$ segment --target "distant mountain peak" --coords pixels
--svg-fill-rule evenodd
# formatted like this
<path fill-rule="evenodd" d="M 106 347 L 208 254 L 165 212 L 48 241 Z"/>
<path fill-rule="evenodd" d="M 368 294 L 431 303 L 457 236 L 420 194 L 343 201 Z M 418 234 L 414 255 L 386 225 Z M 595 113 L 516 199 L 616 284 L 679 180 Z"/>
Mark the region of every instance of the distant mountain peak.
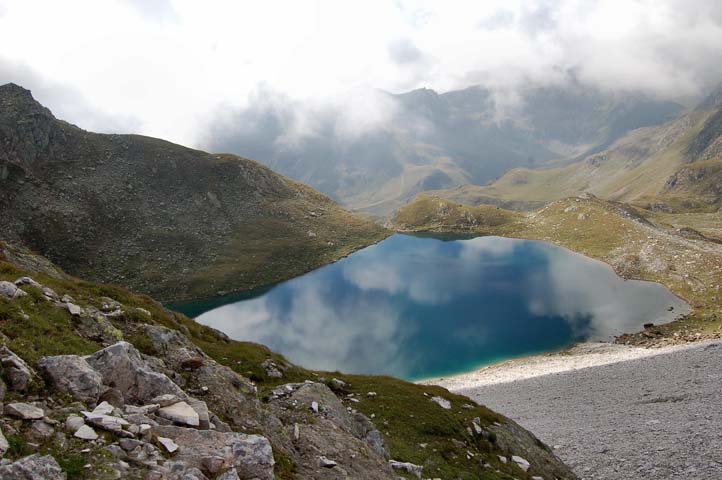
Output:
<path fill-rule="evenodd" d="M 0 114 L 15 113 L 27 114 L 28 113 L 41 113 L 52 117 L 52 113 L 34 98 L 31 91 L 21 86 L 14 83 L 8 83 L 0 86 L 0 106 L 3 110 Z"/>

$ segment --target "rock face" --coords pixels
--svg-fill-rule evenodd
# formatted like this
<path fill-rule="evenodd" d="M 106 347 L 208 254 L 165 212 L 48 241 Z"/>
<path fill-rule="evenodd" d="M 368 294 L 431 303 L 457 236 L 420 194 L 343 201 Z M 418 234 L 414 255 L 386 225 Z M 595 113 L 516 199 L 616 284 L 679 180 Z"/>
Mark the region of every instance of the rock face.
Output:
<path fill-rule="evenodd" d="M 0 367 L 2 367 L 2 375 L 8 383 L 11 390 L 20 392 L 24 392 L 27 388 L 34 374 L 34 373 L 26 363 L 6 347 L 4 346 L 0 348 Z"/>
<path fill-rule="evenodd" d="M 25 457 L 7 465 L 0 466 L 0 477 L 4 480 L 65 480 L 67 477 L 53 457 L 49 455 L 42 456 L 37 454 Z"/>
<path fill-rule="evenodd" d="M 38 367 L 49 379 L 54 387 L 63 393 L 67 393 L 79 400 L 86 403 L 96 403 L 99 397 L 102 386 L 102 376 L 90 366 L 86 360 L 78 356 L 72 355 L 60 355 L 62 356 L 43 357 L 38 363 Z"/>
<path fill-rule="evenodd" d="M 222 459 L 222 468 L 235 468 L 241 478 L 257 478 L 263 480 L 273 480 L 273 473 L 274 461 L 272 448 L 268 440 L 260 435 L 247 435 L 233 432 L 225 433 L 168 426 L 153 427 L 153 432 L 160 437 L 164 437 L 170 439 L 178 445 L 178 450 L 174 458 L 201 469 L 205 467 L 206 459 L 217 457 Z"/>
<path fill-rule="evenodd" d="M 381 479 L 396 479 L 386 459 L 388 456 L 382 436 L 367 417 L 346 407 L 326 384 L 307 382 L 302 384 L 287 384 L 274 390 L 274 398 L 270 403 L 271 411 L 287 424 L 291 424 L 293 410 L 300 408 L 311 412 L 311 404 L 317 404 L 318 412 L 314 414 L 314 422 L 303 425 L 294 425 L 288 429 L 288 437 L 293 439 L 292 449 L 306 460 L 299 467 L 298 475 L 302 478 L 318 478 L 317 465 L 306 463 L 311 461 L 317 464 L 321 456 L 336 464 L 333 468 L 321 467 L 330 478 L 342 478 L 346 475 L 352 478 Z"/>
<path fill-rule="evenodd" d="M 162 394 L 171 394 L 181 398 L 187 398 L 186 394 L 166 375 L 153 371 L 142 358 L 140 354 L 129 342 L 120 342 L 95 353 L 86 358 L 88 364 L 102 375 L 104 384 L 117 388 L 123 393 L 127 403 L 148 403 L 153 398 Z"/>

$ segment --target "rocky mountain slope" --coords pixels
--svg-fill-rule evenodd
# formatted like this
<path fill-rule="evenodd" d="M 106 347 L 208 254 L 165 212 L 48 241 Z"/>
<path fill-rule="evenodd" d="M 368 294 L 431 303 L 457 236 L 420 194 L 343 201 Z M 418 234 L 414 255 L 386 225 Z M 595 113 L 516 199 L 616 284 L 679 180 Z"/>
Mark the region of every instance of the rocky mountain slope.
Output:
<path fill-rule="evenodd" d="M 350 214 L 314 190 L 283 177 L 250 160 L 232 155 L 212 155 L 152 138 L 135 135 L 105 135 L 87 132 L 60 120 L 33 99 L 29 91 L 11 83 L 0 87 L 0 225 L 1 238 L 41 253 L 72 274 L 99 281 L 117 283 L 165 300 L 207 297 L 223 292 L 246 289 L 289 278 L 345 255 L 384 237 L 385 232 L 371 222 Z"/>
<path fill-rule="evenodd" d="M 339 133 L 344 122 L 343 113 L 305 113 L 303 105 L 284 104 L 282 98 L 268 98 L 265 103 L 238 112 L 212 128 L 206 143 L 210 150 L 248 153 L 275 170 L 316 188 L 349 207 L 382 216 L 390 213 L 420 192 L 466 184 L 483 185 L 515 167 L 539 168 L 551 162 L 565 163 L 603 149 L 632 129 L 659 124 L 679 114 L 681 105 L 632 94 L 609 94 L 585 87 L 571 80 L 563 87 L 529 85 L 507 100 L 480 86 L 440 94 L 427 88 L 396 95 L 383 92 L 364 93 L 385 117 L 378 125 L 350 138 Z M 309 122 L 313 131 L 289 142 L 287 137 L 308 129 Z"/>
<path fill-rule="evenodd" d="M 443 388 L 410 384 L 396 379 L 309 371 L 296 367 L 259 345 L 233 341 L 223 334 L 166 309 L 148 297 L 134 295 L 120 288 L 82 281 L 65 274 L 47 260 L 7 244 L 0 244 L 0 402 L 0 478 L 11 480 L 104 479 L 311 479 L 363 478 L 368 479 L 430 478 L 551 480 L 577 478 L 551 452 L 549 448 L 512 421 Z"/>
<path fill-rule="evenodd" d="M 489 203 L 516 208 L 527 208 L 583 192 L 589 192 L 604 198 L 632 203 L 649 208 L 668 211 L 715 211 L 722 207 L 722 86 L 694 110 L 664 125 L 634 130 L 612 144 L 609 148 L 563 168 L 538 170 L 522 169 L 512 170 L 490 186 L 465 186 L 433 193 L 453 201 L 469 204 Z"/>
<path fill-rule="evenodd" d="M 581 196 L 557 200 L 538 210 L 530 212 L 509 211 L 486 205 L 468 206 L 430 195 L 421 196 L 397 212 L 393 226 L 400 231 L 426 231 L 505 236 L 547 241 L 610 264 L 623 277 L 660 282 L 692 306 L 692 313 L 670 324 L 650 327 L 641 332 L 620 337 L 619 342 L 649 346 L 690 341 L 706 338 L 719 338 L 722 334 L 722 220 L 722 212 L 674 214 L 646 210 L 621 203 L 602 200 L 587 193 Z"/>

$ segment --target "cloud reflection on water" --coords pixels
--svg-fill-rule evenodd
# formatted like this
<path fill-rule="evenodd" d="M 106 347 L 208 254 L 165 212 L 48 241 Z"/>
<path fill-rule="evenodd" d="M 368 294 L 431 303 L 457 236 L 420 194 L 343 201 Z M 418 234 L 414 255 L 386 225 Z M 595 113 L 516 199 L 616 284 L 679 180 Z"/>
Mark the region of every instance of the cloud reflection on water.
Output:
<path fill-rule="evenodd" d="M 621 280 L 609 267 L 550 245 L 493 237 L 448 242 L 397 235 L 346 259 L 277 286 L 261 296 L 214 309 L 200 316 L 197 320 L 226 332 L 233 338 L 262 343 L 309 368 L 355 372 L 386 373 L 407 377 L 469 368 L 481 362 L 559 346 L 575 339 L 599 339 L 640 327 L 642 323 L 665 315 L 668 306 L 673 305 L 677 314 L 686 306 L 659 285 Z"/>

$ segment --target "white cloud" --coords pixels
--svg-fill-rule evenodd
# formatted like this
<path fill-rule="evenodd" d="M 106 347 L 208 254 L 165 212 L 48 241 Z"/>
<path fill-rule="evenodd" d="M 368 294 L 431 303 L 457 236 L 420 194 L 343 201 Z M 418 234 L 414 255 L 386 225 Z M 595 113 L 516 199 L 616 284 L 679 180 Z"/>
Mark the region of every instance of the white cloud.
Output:
<path fill-rule="evenodd" d="M 353 92 L 369 87 L 398 91 L 425 86 L 444 91 L 480 82 L 501 90 L 513 99 L 513 87 L 524 82 L 553 83 L 567 81 L 570 69 L 585 83 L 611 89 L 643 90 L 659 96 L 680 98 L 698 95 L 722 79 L 722 7 L 712 0 L 556 0 L 493 0 L 478 2 L 399 1 L 395 2 L 278 1 L 264 2 L 217 0 L 203 3 L 190 0 L 116 1 L 69 0 L 64 2 L 32 0 L 0 0 L 0 40 L 5 61 L 30 69 L 44 79 L 82 93 L 84 103 L 121 118 L 138 117 L 138 131 L 194 146 L 200 140 L 201 125 L 220 105 L 245 106 L 260 83 L 295 100 L 318 102 L 322 107 L 338 98 L 355 98 Z M 350 116 L 351 127 L 384 120 L 375 107 L 368 105 L 361 117 Z M 65 110 L 69 121 L 82 125 L 88 112 Z M 45 100 L 56 111 L 58 99 L 48 95 Z"/>

